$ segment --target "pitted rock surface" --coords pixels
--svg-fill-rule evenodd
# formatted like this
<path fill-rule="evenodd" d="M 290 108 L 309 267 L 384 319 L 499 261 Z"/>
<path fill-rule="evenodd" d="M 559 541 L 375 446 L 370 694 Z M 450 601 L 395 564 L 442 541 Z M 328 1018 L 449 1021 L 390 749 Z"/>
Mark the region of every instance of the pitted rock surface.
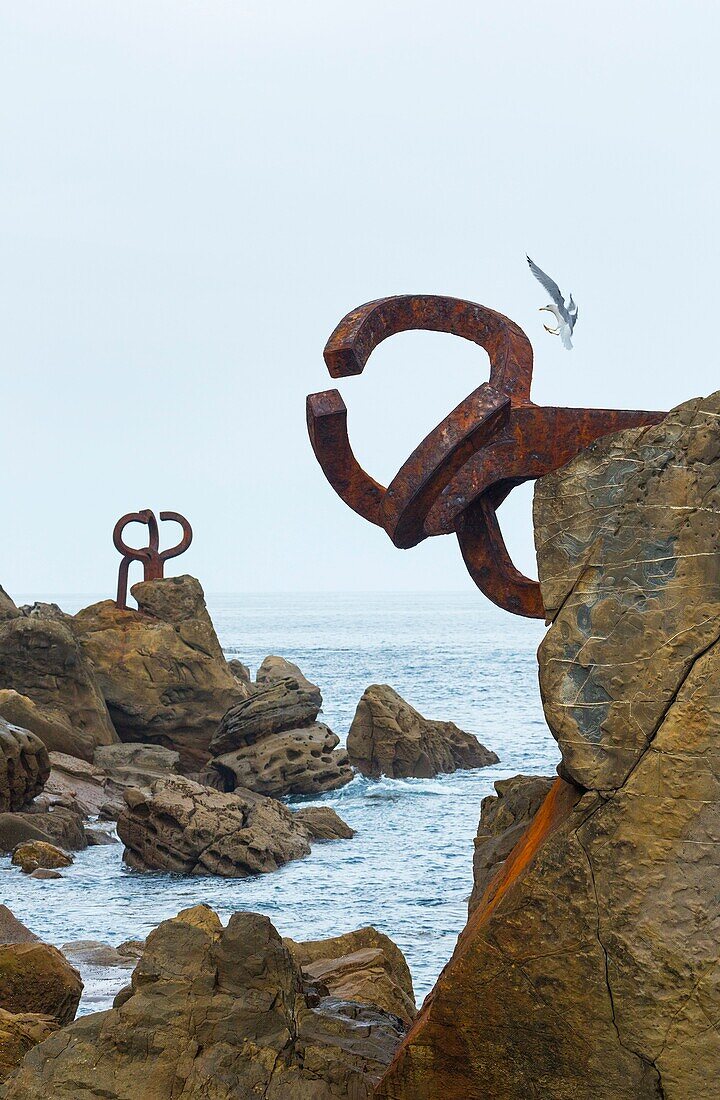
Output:
<path fill-rule="evenodd" d="M 350 782 L 354 775 L 346 750 L 338 749 L 339 739 L 326 725 L 314 723 L 304 728 L 289 730 L 267 736 L 251 745 L 240 748 L 213 759 L 208 766 L 208 782 L 222 790 L 232 790 L 241 786 L 268 796 L 311 795 L 337 789 Z"/>
<path fill-rule="evenodd" d="M 488 1095 L 615 1100 L 714 1100 L 720 1068 L 720 967 L 717 950 L 720 933 L 720 642 L 720 395 L 679 406 L 658 426 L 603 439 L 536 487 L 535 525 L 541 586 L 552 624 L 538 653 L 545 713 L 563 754 L 562 773 L 574 783 L 558 779 L 471 916 L 454 955 L 376 1095 L 395 1100 L 477 1100 Z"/>
<path fill-rule="evenodd" d="M 0 812 L 21 810 L 41 792 L 50 774 L 50 764 L 47 750 L 39 738 L 27 730 L 13 725 L 0 718 Z"/>
<path fill-rule="evenodd" d="M 275 678 L 255 689 L 249 697 L 232 708 L 224 715 L 211 742 L 211 751 L 217 756 L 252 745 L 271 735 L 312 725 L 316 720 L 322 705 L 322 696 L 318 688 L 294 677 Z"/>
<path fill-rule="evenodd" d="M 394 1016 L 360 1004 L 320 995 L 305 985 L 299 967 L 267 918 L 249 913 L 234 913 L 225 929 L 212 911 L 199 905 L 160 925 L 150 936 L 131 983 L 113 1009 L 83 1018 L 32 1050 L 8 1086 L 5 1100 L 79 1100 L 127 1100 L 132 1097 L 162 1100 L 175 1096 L 188 1100 L 368 1100 L 404 1029 Z"/>
<path fill-rule="evenodd" d="M 485 767 L 498 762 L 498 756 L 481 744 L 475 736 L 459 729 L 454 723 L 426 719 L 388 685 L 370 685 L 359 701 L 347 740 L 347 750 L 351 763 L 367 776 L 378 778 L 382 775 L 392 778 L 418 777 L 425 778 L 462 769 Z"/>

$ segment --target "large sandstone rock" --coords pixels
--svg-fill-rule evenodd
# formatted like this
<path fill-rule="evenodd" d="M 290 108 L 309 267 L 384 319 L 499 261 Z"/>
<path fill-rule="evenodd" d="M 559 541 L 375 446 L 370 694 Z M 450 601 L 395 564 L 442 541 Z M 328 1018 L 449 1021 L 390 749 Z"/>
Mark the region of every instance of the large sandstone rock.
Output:
<path fill-rule="evenodd" d="M 230 709 L 223 717 L 212 739 L 210 747 L 213 754 L 219 755 L 252 745 L 270 735 L 313 725 L 322 705 L 322 697 L 318 688 L 292 677 L 274 679 L 256 690 L 246 699 Z"/>
<path fill-rule="evenodd" d="M 0 904 L 0 944 L 19 943 L 28 943 L 39 942 L 39 938 L 19 920 L 13 914 L 5 905 Z"/>
<path fill-rule="evenodd" d="M 332 808 L 327 806 L 310 806 L 298 808 L 294 812 L 296 820 L 299 820 L 307 831 L 311 840 L 323 840 L 352 839 L 355 835 L 355 830 L 348 826 Z"/>
<path fill-rule="evenodd" d="M 351 763 L 365 775 L 375 778 L 385 775 L 389 778 L 419 777 L 424 778 L 457 770 L 484 767 L 498 762 L 497 755 L 483 746 L 474 736 L 461 730 L 453 723 L 426 719 L 387 685 L 372 685 L 365 690 L 359 702 L 347 739 L 347 750 Z"/>
<path fill-rule="evenodd" d="M 481 805 L 481 816 L 474 844 L 473 869 L 473 889 L 469 902 L 469 913 L 473 912 L 491 881 L 524 834 L 552 786 L 555 779 L 548 777 L 518 775 L 494 783 L 496 794 L 484 798 Z"/>
<path fill-rule="evenodd" d="M 95 753 L 94 762 L 106 775 L 113 785 L 121 789 L 125 787 L 149 787 L 156 779 L 179 772 L 180 754 L 173 750 L 157 745 L 150 745 L 139 743 L 128 743 L 98 748 Z"/>
<path fill-rule="evenodd" d="M 118 813 L 123 808 L 122 785 L 116 782 L 105 770 L 90 762 L 65 754 L 54 752 L 50 754 L 51 772 L 43 793 L 43 800 L 47 800 L 50 805 L 57 803 L 71 806 L 82 816 L 97 816 L 104 807 L 115 805 Z"/>
<path fill-rule="evenodd" d="M 305 991 L 300 970 L 267 918 L 247 913 L 234 914 L 225 930 L 212 910 L 200 905 L 159 926 L 148 938 L 147 946 L 118 1007 L 83 1018 L 32 1050 L 7 1089 L 6 1100 L 101 1100 L 137 1098 L 207 1100 L 370 1100 L 374 1085 L 396 1046 L 403 1029 L 395 1018 L 371 1008 Z"/>
<path fill-rule="evenodd" d="M 117 832 L 126 847 L 124 858 L 129 866 L 141 870 L 165 870 L 195 875 L 221 875 L 227 877 L 244 877 L 252 874 L 273 871 L 285 863 L 309 854 L 308 833 L 288 808 L 278 802 L 244 790 L 225 794 L 178 776 L 155 781 L 150 793 L 132 789 L 126 792 L 127 807 L 118 819 Z"/>
<path fill-rule="evenodd" d="M 50 1016 L 32 1013 L 24 1013 L 16 1014 L 0 1009 L 0 1082 L 5 1081 L 21 1063 L 26 1053 L 34 1046 L 46 1039 L 58 1029 L 58 1023 Z"/>
<path fill-rule="evenodd" d="M 69 625 L 70 620 L 18 615 L 0 622 L 0 685 L 3 690 L 5 704 L 24 714 L 29 726 L 51 749 L 64 743 L 66 750 L 90 760 L 97 745 L 114 743 L 118 739 L 93 671 L 77 642 Z M 8 690 L 35 703 L 34 708 L 22 700 L 7 697 Z"/>
<path fill-rule="evenodd" d="M 47 869 L 55 869 L 70 866 L 73 861 L 72 857 L 54 845 L 43 841 L 29 841 L 18 845 L 12 853 L 11 864 L 20 867 L 23 872 L 30 873 L 38 868 Z"/>
<path fill-rule="evenodd" d="M 9 852 L 22 843 L 35 841 L 56 844 L 65 849 L 73 851 L 84 850 L 88 845 L 82 817 L 71 808 L 57 805 L 48 810 L 0 814 L 0 852 Z"/>
<path fill-rule="evenodd" d="M 0 716 L 10 723 L 32 731 L 42 742 L 48 751 L 56 751 L 86 758 L 93 749 L 86 736 L 75 731 L 67 714 L 57 707 L 43 706 L 15 690 L 0 690 Z"/>
<path fill-rule="evenodd" d="M 478 905 L 411 1036 L 377 1093 L 394 1100 L 493 1096 L 641 1100 L 710 1100 L 716 1096 L 720 1065 L 720 971 L 717 948 L 720 935 L 719 783 L 720 771 L 720 395 L 679 406 L 663 424 L 602 440 L 536 488 L 535 522 L 541 585 L 552 624 L 540 649 L 541 684 L 546 715 L 564 756 L 560 778 Z"/>
<path fill-rule="evenodd" d="M 179 752 L 185 771 L 197 771 L 209 757 L 208 746 L 224 713 L 250 691 L 236 680 L 229 669 L 205 606 L 203 590 L 196 579 L 186 576 L 138 583 L 131 588 L 140 610 L 119 610 L 113 601 L 105 601 L 82 610 L 74 617 L 74 629 L 83 650 L 94 669 L 121 741 L 153 743 Z"/>
<path fill-rule="evenodd" d="M 0 585 L 0 621 L 4 621 L 21 617 L 22 613 L 17 607 L 14 602 Z"/>
<path fill-rule="evenodd" d="M 50 773 L 50 763 L 47 750 L 39 738 L 27 730 L 13 725 L 0 718 L 0 812 L 20 810 L 33 800 L 42 791 Z"/>
<path fill-rule="evenodd" d="M 25 943 L 0 944 L 0 1009 L 14 1013 L 38 1013 L 50 1015 L 62 1026 L 74 1019 L 82 992 L 83 984 L 79 974 L 56 948 L 44 943 Z"/>
<path fill-rule="evenodd" d="M 268 655 L 263 660 L 256 674 L 256 686 L 261 687 L 268 686 L 277 680 L 288 679 L 295 679 L 301 687 L 309 691 L 319 691 L 317 686 L 308 680 L 296 664 L 280 656 L 274 655 Z"/>
<path fill-rule="evenodd" d="M 345 750 L 338 750 L 339 738 L 324 724 L 314 723 L 306 728 L 289 730 L 268 736 L 253 744 L 222 755 L 209 762 L 207 773 L 207 781 L 222 790 L 233 790 L 237 787 L 243 787 L 268 796 L 299 795 L 313 795 L 340 788 L 352 780 L 353 771 Z"/>
<path fill-rule="evenodd" d="M 299 942 L 288 939 L 284 941 L 308 980 L 322 983 L 332 995 L 343 999 L 371 1005 L 397 1016 L 407 1024 L 411 1023 L 416 1014 L 415 996 L 410 972 L 402 952 L 390 938 L 373 927 L 368 927 L 323 940 Z"/>

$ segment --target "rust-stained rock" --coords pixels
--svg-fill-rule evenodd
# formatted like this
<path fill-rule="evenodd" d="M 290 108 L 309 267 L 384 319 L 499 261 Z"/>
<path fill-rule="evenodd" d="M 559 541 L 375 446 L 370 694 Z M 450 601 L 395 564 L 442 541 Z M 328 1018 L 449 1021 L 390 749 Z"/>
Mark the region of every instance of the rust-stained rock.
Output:
<path fill-rule="evenodd" d="M 477 1100 L 481 1097 L 617 1100 L 715 1100 L 720 1072 L 720 973 L 717 948 L 720 937 L 720 808 L 718 804 L 720 708 L 720 394 L 675 409 L 663 424 L 602 440 L 537 486 L 535 520 L 541 586 L 552 624 L 538 653 L 545 714 L 563 753 L 562 773 L 573 783 L 559 779 L 476 906 L 456 950 L 377 1093 L 388 1100 Z"/>
<path fill-rule="evenodd" d="M 351 763 L 365 775 L 375 778 L 385 775 L 389 778 L 419 777 L 424 778 L 457 770 L 484 767 L 498 762 L 497 755 L 483 746 L 475 736 L 459 729 L 454 723 L 426 719 L 388 685 L 372 685 L 365 690 L 359 702 L 347 739 L 347 750 Z"/>
<path fill-rule="evenodd" d="M 305 987 L 299 967 L 267 918 L 244 912 L 232 916 L 225 930 L 212 910 L 199 905 L 160 925 L 150 936 L 131 983 L 111 1010 L 85 1017 L 29 1052 L 19 1073 L 10 1081 L 5 1100 L 105 1100 L 109 1098 L 212 1100 L 368 1100 L 403 1031 L 398 1019 L 370 1007 L 321 995 Z"/>
<path fill-rule="evenodd" d="M 322 940 L 299 942 L 288 939 L 284 941 L 308 980 L 321 982 L 333 996 L 374 1006 L 398 1016 L 408 1025 L 416 1015 L 414 991 L 410 972 L 402 952 L 390 938 L 373 927 L 369 926 L 351 932 Z"/>
<path fill-rule="evenodd" d="M 74 1020 L 83 987 L 79 974 L 56 948 L 46 943 L 20 943 L 0 944 L 0 1009 L 13 1013 L 38 1013 L 50 1015 L 62 1026 Z"/>
<path fill-rule="evenodd" d="M 34 703 L 36 707 L 32 712 L 27 704 L 16 699 L 11 701 L 14 708 L 22 707 L 30 725 L 40 738 L 48 737 L 48 743 L 66 739 L 66 748 L 76 755 L 91 759 L 96 745 L 113 743 L 118 740 L 101 691 L 91 666 L 85 657 L 72 632 L 69 618 L 55 619 L 32 616 L 21 616 L 0 621 L 0 685 L 4 691 L 12 691 Z"/>
<path fill-rule="evenodd" d="M 290 810 L 280 802 L 243 790 L 225 794 L 180 776 L 156 780 L 149 793 L 131 788 L 125 794 L 127 804 L 117 823 L 118 834 L 126 847 L 124 858 L 128 865 L 139 870 L 165 870 L 194 875 L 221 875 L 227 877 L 241 877 L 275 870 L 285 863 L 309 854 L 308 833 Z"/>
<path fill-rule="evenodd" d="M 50 774 L 50 764 L 47 750 L 39 738 L 27 730 L 13 725 L 0 718 L 0 812 L 20 810 L 41 792 Z"/>
<path fill-rule="evenodd" d="M 120 610 L 109 600 L 90 606 L 74 616 L 73 627 L 85 655 L 93 667 L 121 741 L 157 744 L 178 751 L 185 771 L 198 770 L 209 758 L 208 746 L 224 713 L 248 694 L 249 689 L 239 683 L 229 670 L 206 608 L 202 588 L 195 578 L 184 576 L 137 583 L 132 589 L 140 610 Z"/>
<path fill-rule="evenodd" d="M 59 1025 L 51 1016 L 33 1013 L 10 1013 L 0 1008 L 0 1082 L 4 1081 L 18 1067 L 29 1050 L 34 1046 L 43 1041 L 56 1031 Z"/>

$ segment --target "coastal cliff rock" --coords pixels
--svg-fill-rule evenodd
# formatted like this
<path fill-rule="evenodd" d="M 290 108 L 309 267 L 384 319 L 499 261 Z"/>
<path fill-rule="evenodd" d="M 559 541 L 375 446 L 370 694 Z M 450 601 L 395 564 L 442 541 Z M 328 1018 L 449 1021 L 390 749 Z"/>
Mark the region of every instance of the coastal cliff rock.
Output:
<path fill-rule="evenodd" d="M 384 775 L 390 778 L 429 778 L 435 775 L 465 769 L 485 767 L 498 762 L 497 755 L 483 746 L 474 736 L 461 730 L 453 723 L 426 719 L 388 685 L 372 685 L 365 690 L 359 702 L 347 739 L 347 751 L 351 763 L 365 775 L 374 778 Z"/>
<path fill-rule="evenodd" d="M 17 608 L 17 615 L 0 618 L 0 684 L 3 690 L 0 714 L 10 717 L 15 715 L 52 750 L 59 748 L 90 761 L 96 745 L 115 743 L 118 739 L 93 671 L 71 630 L 69 617 L 55 618 L 23 615 Z"/>
<path fill-rule="evenodd" d="M 562 771 L 525 833 L 479 900 L 455 952 L 376 1095 L 395 1100 L 473 1100 L 488 1096 L 648 1100 L 713 1100 L 720 1071 L 720 988 L 717 946 L 720 935 L 718 838 L 720 834 L 718 794 L 720 722 L 720 395 L 679 406 L 659 426 L 633 430 L 599 441 L 561 470 L 537 483 L 535 510 L 536 542 L 544 602 L 552 623 L 538 654 L 545 715 L 563 753 Z"/>
<path fill-rule="evenodd" d="M 365 927 L 352 932 L 323 940 L 299 942 L 288 939 L 284 940 L 307 980 L 322 983 L 332 996 L 373 1006 L 397 1016 L 407 1025 L 411 1023 L 417 1012 L 411 975 L 403 954 L 390 938 L 372 927 Z"/>
<path fill-rule="evenodd" d="M 39 738 L 27 730 L 13 725 L 0 718 L 0 812 L 20 810 L 41 792 L 50 774 L 50 763 L 47 750 Z"/>
<path fill-rule="evenodd" d="M 4 1081 L 18 1067 L 29 1050 L 53 1034 L 60 1026 L 51 1016 L 33 1013 L 10 1013 L 0 1009 L 0 1082 Z"/>
<path fill-rule="evenodd" d="M 166 870 L 192 875 L 217 875 L 239 877 L 273 871 L 285 863 L 309 854 L 308 833 L 290 810 L 281 803 L 244 790 L 224 794 L 180 776 L 155 781 L 149 793 L 132 788 L 124 793 L 127 804 L 117 823 L 117 832 L 126 847 L 123 859 L 131 867 L 140 870 Z"/>
<path fill-rule="evenodd" d="M 231 709 L 223 718 L 211 743 L 211 750 L 217 754 L 210 762 L 204 774 L 206 781 L 221 790 L 228 791 L 243 787 L 268 796 L 312 795 L 339 788 L 351 781 L 353 774 L 346 751 L 338 748 L 339 739 L 327 726 L 316 721 L 322 704 L 320 689 L 307 680 L 296 666 L 279 657 L 267 657 L 258 674 L 258 683 L 250 697 Z"/>
<path fill-rule="evenodd" d="M 300 970 L 268 919 L 251 913 L 234 913 L 225 929 L 215 914 L 205 906 L 197 906 L 160 925 L 150 936 L 129 988 L 112 1010 L 87 1016 L 33 1049 L 7 1087 L 6 1100 L 65 1100 L 137 1097 L 230 1100 L 253 1097 L 280 1100 L 371 1100 L 374 1084 L 391 1057 L 403 1030 L 397 1018 L 362 1005 L 324 996 L 304 985 Z"/>
<path fill-rule="evenodd" d="M 227 665 L 205 605 L 203 590 L 195 578 L 184 576 L 137 583 L 131 590 L 138 603 L 138 611 L 118 609 L 113 601 L 104 601 L 80 611 L 73 619 L 73 628 L 84 653 L 94 670 L 121 741 L 157 744 L 179 752 L 184 771 L 198 771 L 209 757 L 208 746 L 223 715 L 236 703 L 245 698 L 249 689 L 238 682 Z"/>

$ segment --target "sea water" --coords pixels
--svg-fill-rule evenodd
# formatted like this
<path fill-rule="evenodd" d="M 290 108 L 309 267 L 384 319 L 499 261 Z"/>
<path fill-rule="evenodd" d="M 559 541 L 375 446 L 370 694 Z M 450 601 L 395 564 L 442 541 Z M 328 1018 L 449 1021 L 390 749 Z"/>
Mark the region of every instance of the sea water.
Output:
<path fill-rule="evenodd" d="M 316 940 L 371 924 L 393 938 L 408 959 L 419 1005 L 450 957 L 467 915 L 467 899 L 472 887 L 472 854 L 482 798 L 493 793 L 494 781 L 519 773 L 552 775 L 560 756 L 543 718 L 538 686 L 536 651 L 544 631 L 544 624 L 503 613 L 476 594 L 324 594 L 208 596 L 208 606 L 227 657 L 240 659 L 255 671 L 265 655 L 275 653 L 294 661 L 323 692 L 323 719 L 344 741 L 362 692 L 371 683 L 388 683 L 426 717 L 451 721 L 474 734 L 501 758 L 496 766 L 423 780 L 354 779 L 347 787 L 320 798 L 290 801 L 332 806 L 357 833 L 353 840 L 314 844 L 311 855 L 269 874 L 239 880 L 134 872 L 122 866 L 122 845 L 93 847 L 79 853 L 60 881 L 33 880 L 10 867 L 9 857 L 0 857 L 0 899 L 42 939 L 60 946 L 70 940 L 94 939 L 115 945 L 127 939 L 144 937 L 161 921 L 198 902 L 208 903 L 225 921 L 238 910 L 266 913 L 283 936 Z M 80 1013 L 107 1007 L 129 972 L 80 966 L 86 985 Z M 68 613 L 92 601 L 89 597 L 53 597 Z"/>

